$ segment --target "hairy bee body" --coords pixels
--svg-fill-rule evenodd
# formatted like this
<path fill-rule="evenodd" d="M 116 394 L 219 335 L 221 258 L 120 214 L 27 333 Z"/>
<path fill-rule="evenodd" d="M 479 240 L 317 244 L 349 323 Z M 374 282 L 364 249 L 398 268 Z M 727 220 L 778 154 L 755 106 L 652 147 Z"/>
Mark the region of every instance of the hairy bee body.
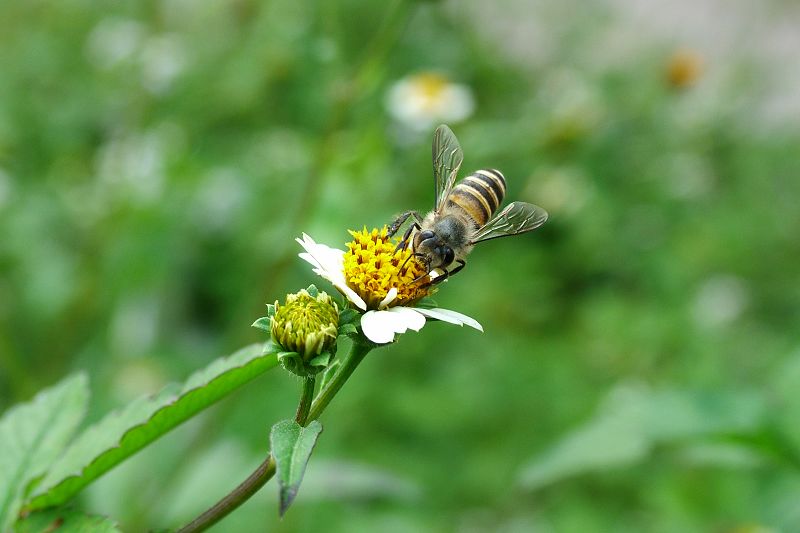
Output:
<path fill-rule="evenodd" d="M 436 200 L 434 209 L 423 218 L 415 211 L 408 211 L 399 216 L 388 229 L 389 235 L 394 235 L 410 216 L 414 221 L 408 228 L 398 246 L 406 248 L 411 244 L 414 257 L 423 263 L 429 273 L 437 271 L 434 283 L 438 283 L 461 270 L 465 264 L 465 258 L 476 243 L 496 238 L 524 233 L 540 227 L 547 219 L 547 211 L 537 206 L 524 202 L 513 202 L 496 214 L 506 192 L 506 182 L 502 173 L 494 169 L 484 169 L 476 171 L 455 183 L 458 171 L 463 160 L 462 150 L 453 132 L 447 126 L 441 125 L 435 130 L 432 148 Z"/>
<path fill-rule="evenodd" d="M 444 200 L 442 209 L 438 212 L 434 210 L 427 214 L 420 224 L 420 229 L 413 234 L 413 246 L 430 268 L 445 268 L 457 260 L 463 260 L 472 249 L 474 237 L 477 230 L 489 221 L 502 201 L 505 194 L 506 186 L 505 179 L 500 171 L 492 169 L 485 169 L 477 171 L 461 180 L 450 192 Z"/>
<path fill-rule="evenodd" d="M 475 172 L 462 179 L 452 190 L 446 199 L 445 213 L 457 208 L 468 217 L 476 230 L 486 224 L 497 210 L 505 195 L 506 187 L 505 178 L 500 171 L 493 169 L 483 169 Z"/>

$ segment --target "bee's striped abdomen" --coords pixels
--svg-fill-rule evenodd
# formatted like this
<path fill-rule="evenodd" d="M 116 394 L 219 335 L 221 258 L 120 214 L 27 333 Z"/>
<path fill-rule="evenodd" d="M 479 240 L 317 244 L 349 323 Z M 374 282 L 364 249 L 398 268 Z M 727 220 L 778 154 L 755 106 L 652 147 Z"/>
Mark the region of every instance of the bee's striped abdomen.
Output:
<path fill-rule="evenodd" d="M 500 171 L 492 169 L 483 169 L 474 172 L 459 182 L 452 190 L 448 198 L 448 203 L 456 205 L 466 212 L 475 223 L 477 228 L 486 224 L 502 202 L 506 189 L 505 179 Z"/>

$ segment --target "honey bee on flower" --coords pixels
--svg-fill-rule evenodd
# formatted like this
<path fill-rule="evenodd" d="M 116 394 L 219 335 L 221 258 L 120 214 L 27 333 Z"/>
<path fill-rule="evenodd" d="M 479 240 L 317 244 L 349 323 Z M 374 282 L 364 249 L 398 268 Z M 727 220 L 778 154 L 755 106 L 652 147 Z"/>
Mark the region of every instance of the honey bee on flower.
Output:
<path fill-rule="evenodd" d="M 472 318 L 454 311 L 438 308 L 415 307 L 417 303 L 435 290 L 422 266 L 412 258 L 411 251 L 398 248 L 399 240 L 388 237 L 388 228 L 351 231 L 352 240 L 345 251 L 317 243 L 305 233 L 297 242 L 306 250 L 298 255 L 314 267 L 314 272 L 330 282 L 356 308 L 363 313 L 360 320 L 360 326 L 366 338 L 377 344 L 391 343 L 397 335 L 409 330 L 419 331 L 425 324 L 428 318 L 459 325 L 467 325 L 483 332 L 481 325 Z"/>
<path fill-rule="evenodd" d="M 529 232 L 541 226 L 548 218 L 547 212 L 540 207 L 524 202 L 514 202 L 497 212 L 505 193 L 505 178 L 499 171 L 492 169 L 479 170 L 455 184 L 464 155 L 458 141 L 448 126 L 442 125 L 435 130 L 432 148 L 436 200 L 434 210 L 423 218 L 415 211 L 408 211 L 396 219 L 388 228 L 349 232 L 353 238 L 345 251 L 318 244 L 307 235 L 297 241 L 306 250 L 299 256 L 314 266 L 314 272 L 331 282 L 358 309 L 364 313 L 360 320 L 361 330 L 370 341 L 379 344 L 392 342 L 396 334 L 412 329 L 418 331 L 425 323 L 426 317 L 461 325 L 465 324 L 483 331 L 475 320 L 456 312 L 415 306 L 421 300 L 436 290 L 435 286 L 463 268 L 466 263 L 464 258 L 478 242 Z M 393 237 L 408 219 L 414 219 L 400 239 Z"/>

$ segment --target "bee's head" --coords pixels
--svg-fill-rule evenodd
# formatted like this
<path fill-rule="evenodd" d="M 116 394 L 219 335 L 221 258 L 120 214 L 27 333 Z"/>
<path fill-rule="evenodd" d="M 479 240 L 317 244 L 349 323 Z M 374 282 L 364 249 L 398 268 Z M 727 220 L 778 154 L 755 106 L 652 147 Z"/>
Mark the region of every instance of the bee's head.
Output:
<path fill-rule="evenodd" d="M 417 233 L 414 238 L 414 251 L 422 259 L 428 271 L 438 268 L 445 268 L 451 264 L 455 258 L 455 254 L 452 248 L 441 239 L 431 230 L 422 230 Z"/>

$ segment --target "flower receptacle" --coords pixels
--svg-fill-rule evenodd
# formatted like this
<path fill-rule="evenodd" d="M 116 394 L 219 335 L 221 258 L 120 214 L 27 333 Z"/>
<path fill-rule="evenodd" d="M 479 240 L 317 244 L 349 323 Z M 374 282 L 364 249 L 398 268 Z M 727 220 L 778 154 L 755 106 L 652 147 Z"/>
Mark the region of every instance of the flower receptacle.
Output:
<path fill-rule="evenodd" d="M 313 375 L 327 367 L 334 354 L 339 331 L 339 307 L 327 293 L 318 291 L 313 285 L 308 288 L 287 296 L 283 304 L 276 301 L 273 305 L 268 305 L 268 316 L 255 321 L 254 326 L 263 329 L 268 325 L 273 341 L 284 350 L 277 355 L 284 368 L 297 375 L 304 377 Z"/>

